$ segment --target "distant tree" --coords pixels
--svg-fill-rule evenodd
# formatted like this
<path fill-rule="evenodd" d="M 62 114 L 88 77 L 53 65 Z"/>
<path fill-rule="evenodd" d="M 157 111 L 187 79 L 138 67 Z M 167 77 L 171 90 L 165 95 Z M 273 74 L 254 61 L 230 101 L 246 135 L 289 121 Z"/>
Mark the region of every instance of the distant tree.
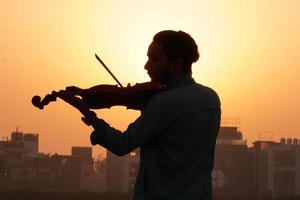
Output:
<path fill-rule="evenodd" d="M 106 163 L 106 159 L 103 154 L 104 153 L 100 153 L 94 163 L 95 171 L 99 173 L 103 173 L 105 171 Z"/>

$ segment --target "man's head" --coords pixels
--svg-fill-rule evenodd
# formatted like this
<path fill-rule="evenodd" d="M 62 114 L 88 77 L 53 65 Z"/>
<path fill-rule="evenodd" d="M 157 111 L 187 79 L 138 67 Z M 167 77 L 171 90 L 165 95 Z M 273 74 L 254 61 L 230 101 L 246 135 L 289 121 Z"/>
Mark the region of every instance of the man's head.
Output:
<path fill-rule="evenodd" d="M 192 63 L 196 62 L 199 57 L 198 48 L 195 42 L 191 36 L 185 32 L 179 31 L 166 30 L 158 33 L 153 37 L 153 40 L 148 49 L 148 54 L 147 52 L 148 60 L 145 65 L 145 69 L 147 70 L 150 77 L 152 81 L 159 81 L 164 83 L 179 75 L 186 74 L 191 74 L 191 69 Z"/>

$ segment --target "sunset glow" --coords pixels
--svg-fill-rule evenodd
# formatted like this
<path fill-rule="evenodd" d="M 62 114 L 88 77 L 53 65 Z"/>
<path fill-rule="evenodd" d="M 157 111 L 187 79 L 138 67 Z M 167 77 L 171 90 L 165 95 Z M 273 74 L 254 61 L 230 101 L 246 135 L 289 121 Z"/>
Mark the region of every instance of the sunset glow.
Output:
<path fill-rule="evenodd" d="M 104 0 L 70 1 L 66 0 L 42 1 L 0 0 L 0 66 L 1 70 L 0 89 L 0 137 L 7 136 L 19 126 L 21 131 L 38 133 L 40 138 L 40 152 L 69 154 L 72 146 L 90 146 L 89 135 L 92 129 L 84 125 L 80 120 L 81 114 L 60 100 L 47 106 L 42 112 L 31 105 L 31 98 L 35 95 L 45 95 L 53 90 L 59 90 L 71 85 L 87 88 L 99 84 L 116 84 L 93 56 L 96 52 L 123 84 L 150 81 L 144 68 L 148 46 L 156 32 L 167 29 L 186 31 L 194 38 L 198 45 L 200 53 L 200 60 L 193 65 L 193 76 L 197 82 L 215 88 L 221 99 L 223 117 L 235 117 L 240 118 L 243 137 L 248 140 L 248 145 L 258 138 L 258 134 L 267 131 L 273 133 L 273 139 L 277 141 L 282 137 L 300 138 L 300 23 L 300 0 L 268 0 L 240 1 L 236 0 L 224 1 L 185 0 L 180 3 L 173 1 Z M 97 110 L 98 116 L 102 117 L 114 127 L 123 130 L 140 114 L 136 111 L 130 111 L 123 107 L 115 107 L 111 109 Z M 96 147 L 93 151 L 98 152 L 101 147 Z"/>

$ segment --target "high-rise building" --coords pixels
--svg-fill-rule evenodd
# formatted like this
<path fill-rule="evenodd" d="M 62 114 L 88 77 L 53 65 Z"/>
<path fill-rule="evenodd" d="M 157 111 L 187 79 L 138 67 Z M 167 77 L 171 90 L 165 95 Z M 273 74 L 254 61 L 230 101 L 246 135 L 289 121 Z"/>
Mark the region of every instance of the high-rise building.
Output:
<path fill-rule="evenodd" d="M 11 134 L 11 140 L 5 139 L 0 141 L 0 189 L 9 190 L 38 190 L 43 191 L 47 190 L 54 191 L 67 191 L 71 192 L 82 191 L 105 191 L 104 177 L 104 173 L 97 173 L 94 168 L 94 162 L 92 156 L 92 147 L 72 147 L 72 155 L 61 155 L 55 154 L 53 155 L 38 153 L 38 134 L 24 133 L 17 131 Z"/>
<path fill-rule="evenodd" d="M 135 180 L 137 176 L 139 165 L 140 150 L 138 148 L 126 155 L 121 157 L 117 156 L 109 151 L 107 151 L 107 155 L 106 157 L 107 161 L 106 170 L 106 187 L 107 191 L 123 192 L 127 192 L 131 193 L 133 191 Z"/>
<path fill-rule="evenodd" d="M 39 141 L 38 137 L 39 135 L 38 134 L 28 133 L 24 133 L 17 131 L 11 133 L 11 140 L 4 140 L 0 141 L 0 150 L 7 153 L 12 153 L 19 152 L 19 154 L 24 154 L 24 156 L 27 156 L 34 157 L 38 155 L 38 141 Z"/>
<path fill-rule="evenodd" d="M 232 127 L 220 127 L 218 137 L 216 143 L 215 152 L 214 167 L 212 175 L 213 181 L 213 191 L 214 195 L 224 197 L 238 197 L 251 196 L 253 189 L 253 168 L 249 164 L 253 162 L 253 156 L 248 152 L 247 141 L 242 139 L 242 133 L 238 129 L 238 127 Z"/>
<path fill-rule="evenodd" d="M 255 167 L 255 186 L 256 184 L 255 193 L 260 197 L 291 197 L 300 195 L 300 146 L 298 138 L 293 140 L 291 138 L 285 139 L 283 137 L 279 143 L 271 141 L 258 141 L 254 142 L 254 146 L 249 150 L 253 155 L 255 159 L 254 165 Z"/>

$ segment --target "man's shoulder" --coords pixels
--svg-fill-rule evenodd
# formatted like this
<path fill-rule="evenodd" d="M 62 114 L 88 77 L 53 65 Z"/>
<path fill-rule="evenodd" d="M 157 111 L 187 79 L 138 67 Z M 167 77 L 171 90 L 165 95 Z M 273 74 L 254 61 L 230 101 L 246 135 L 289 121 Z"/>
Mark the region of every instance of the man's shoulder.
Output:
<path fill-rule="evenodd" d="M 215 98 L 219 99 L 219 97 L 216 91 L 210 87 L 197 83 L 196 84 L 199 89 L 200 90 L 205 94 L 211 96 L 211 97 L 215 97 Z"/>
<path fill-rule="evenodd" d="M 151 101 L 156 102 L 162 105 L 171 104 L 173 103 L 171 102 L 185 102 L 187 101 L 192 102 L 196 102 L 196 101 L 200 104 L 207 104 L 220 105 L 220 100 L 218 95 L 216 91 L 209 87 L 198 83 L 194 83 L 192 84 L 186 85 L 174 88 L 160 92 L 154 96 L 151 100 Z"/>
<path fill-rule="evenodd" d="M 205 104 L 220 106 L 220 100 L 219 96 L 215 90 L 207 86 L 197 83 L 197 87 L 199 90 L 199 99 L 202 99 L 204 103 L 205 102 L 207 103 Z"/>
<path fill-rule="evenodd" d="M 176 96 L 189 95 L 195 95 L 208 96 L 212 97 L 219 98 L 219 97 L 216 91 L 210 87 L 204 85 L 196 82 L 194 82 L 194 83 L 186 85 L 181 85 L 183 86 L 173 88 L 169 90 L 164 90 L 166 91 L 160 92 L 157 96 L 158 98 L 162 98 L 162 99 L 171 97 Z"/>

